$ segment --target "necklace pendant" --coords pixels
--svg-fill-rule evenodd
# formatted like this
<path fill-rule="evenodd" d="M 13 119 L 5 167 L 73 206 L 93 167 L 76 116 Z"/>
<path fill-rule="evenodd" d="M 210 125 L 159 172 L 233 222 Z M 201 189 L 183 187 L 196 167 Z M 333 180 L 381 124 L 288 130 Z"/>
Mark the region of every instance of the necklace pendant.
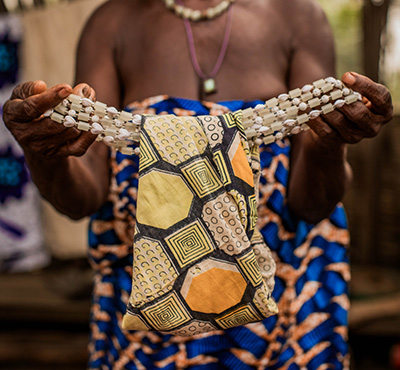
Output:
<path fill-rule="evenodd" d="M 205 94 L 211 94 L 216 92 L 216 83 L 214 78 L 208 78 L 204 80 L 203 81 L 203 89 Z"/>

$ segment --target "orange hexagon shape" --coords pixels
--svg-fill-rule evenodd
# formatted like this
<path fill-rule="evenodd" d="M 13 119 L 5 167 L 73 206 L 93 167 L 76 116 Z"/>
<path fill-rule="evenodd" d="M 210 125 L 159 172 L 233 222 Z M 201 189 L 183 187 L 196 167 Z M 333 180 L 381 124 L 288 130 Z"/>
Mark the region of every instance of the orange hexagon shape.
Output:
<path fill-rule="evenodd" d="M 192 310 L 205 313 L 220 313 L 227 309 L 234 306 L 240 302 L 247 286 L 246 282 L 240 272 L 214 267 L 195 277 L 193 277 L 186 297 L 186 302 Z"/>

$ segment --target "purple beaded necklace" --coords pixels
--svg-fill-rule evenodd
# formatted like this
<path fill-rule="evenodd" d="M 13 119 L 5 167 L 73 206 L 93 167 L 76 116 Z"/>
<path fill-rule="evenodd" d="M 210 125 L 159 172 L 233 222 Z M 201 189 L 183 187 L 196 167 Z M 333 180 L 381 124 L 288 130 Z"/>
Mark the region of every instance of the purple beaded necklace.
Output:
<path fill-rule="evenodd" d="M 196 54 L 192 29 L 189 20 L 185 18 L 183 19 L 185 27 L 189 49 L 189 51 L 193 67 L 202 82 L 201 97 L 204 94 L 208 95 L 216 92 L 217 90 L 215 78 L 221 67 L 224 60 L 227 49 L 229 42 L 232 20 L 233 6 L 231 5 L 228 11 L 226 24 L 225 29 L 224 37 L 218 57 L 213 69 L 209 74 L 204 73 L 199 64 Z M 183 3 L 179 0 L 177 1 L 182 4 Z"/>

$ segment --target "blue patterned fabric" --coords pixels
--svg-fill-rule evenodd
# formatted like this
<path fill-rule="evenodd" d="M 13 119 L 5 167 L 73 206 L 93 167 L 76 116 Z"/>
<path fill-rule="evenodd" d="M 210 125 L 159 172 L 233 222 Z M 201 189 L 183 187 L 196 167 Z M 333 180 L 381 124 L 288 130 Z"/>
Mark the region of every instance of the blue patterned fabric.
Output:
<path fill-rule="evenodd" d="M 348 369 L 347 323 L 349 266 L 347 256 L 347 245 L 349 241 L 345 213 L 340 204 L 329 218 L 316 225 L 309 224 L 295 217 L 286 206 L 286 191 L 289 171 L 290 141 L 284 141 L 260 147 L 262 169 L 258 226 L 277 263 L 276 283 L 273 295 L 280 309 L 279 314 L 268 318 L 261 322 L 227 330 L 201 334 L 188 338 L 176 337 L 155 332 L 127 331 L 121 329 L 121 322 L 131 289 L 132 244 L 134 229 L 138 171 L 138 157 L 122 155 L 118 152 L 111 152 L 110 163 L 112 177 L 108 202 L 92 217 L 89 234 L 90 260 L 95 270 L 95 281 L 91 322 L 90 369 L 189 369 L 193 370 L 212 369 L 277 369 L 299 370 Z M 132 104 L 127 108 L 140 113 L 189 115 L 218 114 L 254 106 L 260 102 L 233 101 L 213 103 L 159 96 Z"/>

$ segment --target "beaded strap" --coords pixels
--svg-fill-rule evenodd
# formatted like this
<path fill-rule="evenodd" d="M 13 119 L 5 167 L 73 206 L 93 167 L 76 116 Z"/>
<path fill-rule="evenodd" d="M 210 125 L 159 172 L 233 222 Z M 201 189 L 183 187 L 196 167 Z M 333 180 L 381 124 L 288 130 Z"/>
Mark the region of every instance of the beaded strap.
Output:
<path fill-rule="evenodd" d="M 252 108 L 243 110 L 243 126 L 250 145 L 269 144 L 288 136 L 297 134 L 310 128 L 307 124 L 310 120 L 315 119 L 322 114 L 327 114 L 346 104 L 351 104 L 362 99 L 360 94 L 349 89 L 339 80 L 332 77 L 328 77 L 280 95 Z M 101 102 L 95 102 L 77 95 L 72 94 L 52 110 L 46 112 L 44 116 L 49 116 L 53 120 L 67 127 L 72 127 L 98 135 L 97 139 L 125 154 L 139 154 L 139 148 L 134 149 L 127 146 L 133 142 L 138 143 L 140 138 L 140 126 L 144 116 L 124 111 L 120 111 Z"/>

